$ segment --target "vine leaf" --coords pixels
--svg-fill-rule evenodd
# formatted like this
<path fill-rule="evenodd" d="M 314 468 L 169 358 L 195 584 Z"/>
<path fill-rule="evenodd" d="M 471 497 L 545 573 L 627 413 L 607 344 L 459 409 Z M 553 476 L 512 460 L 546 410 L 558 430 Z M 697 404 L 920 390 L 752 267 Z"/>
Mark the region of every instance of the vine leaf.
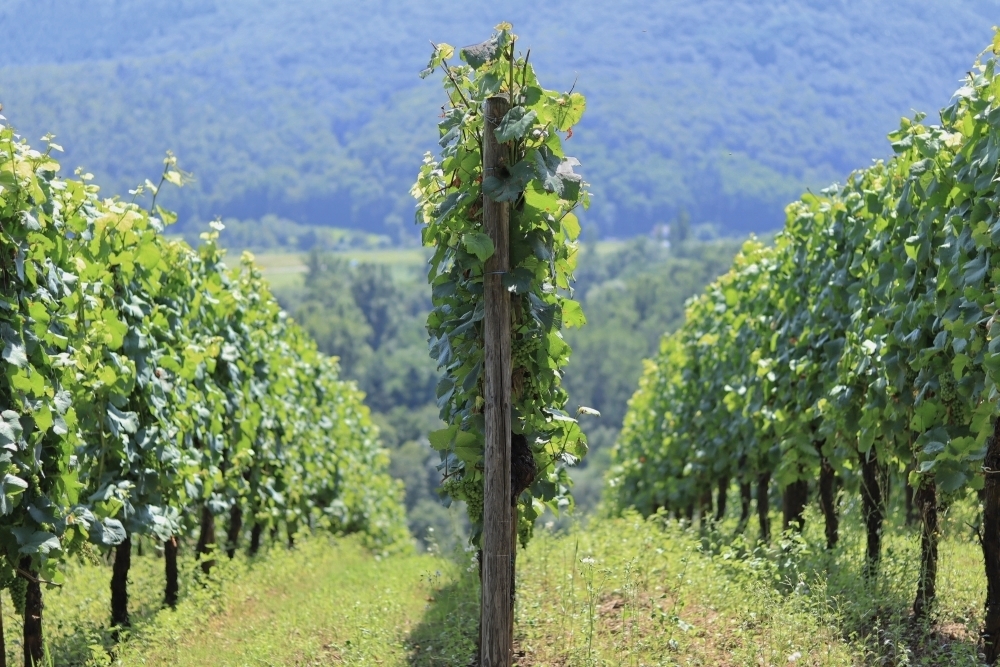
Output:
<path fill-rule="evenodd" d="M 493 176 L 486 178 L 483 183 L 483 190 L 485 194 L 497 202 L 514 201 L 518 199 L 525 188 L 535 176 L 535 172 L 530 162 L 526 159 L 519 162 L 511 168 L 506 178 L 500 178 Z"/>
<path fill-rule="evenodd" d="M 513 140 L 523 138 L 534 123 L 537 113 L 533 110 L 527 110 L 521 106 L 517 106 L 510 109 L 504 117 L 495 131 L 495 136 L 498 142 L 503 143 Z"/>
<path fill-rule="evenodd" d="M 123 542 L 126 536 L 125 530 L 121 522 L 116 519 L 106 518 L 101 521 L 94 522 L 90 527 L 90 539 L 96 543 L 110 546 L 119 544 Z"/>
<path fill-rule="evenodd" d="M 485 233 L 479 232 L 469 232 L 463 235 L 462 240 L 463 244 L 468 251 L 484 262 L 495 253 L 495 248 L 493 242 Z"/>
<path fill-rule="evenodd" d="M 562 301 L 562 315 L 564 325 L 568 327 L 578 327 L 583 326 L 586 322 L 586 318 L 579 302 L 571 299 L 566 299 Z"/>
<path fill-rule="evenodd" d="M 2 356 L 3 360 L 19 368 L 24 368 L 28 362 L 25 347 L 18 334 L 15 330 L 4 323 L 3 325 L 2 336 L 4 340 L 4 346 L 2 352 Z"/>
<path fill-rule="evenodd" d="M 495 60 L 501 48 L 497 34 L 489 39 L 478 44 L 462 48 L 460 52 L 461 58 L 474 69 L 478 69 L 489 62 Z"/>
<path fill-rule="evenodd" d="M 517 294 L 524 294 L 530 291 L 534 273 L 523 267 L 517 267 L 503 276 L 503 286 Z"/>
<path fill-rule="evenodd" d="M 57 536 L 50 532 L 44 531 L 37 531 L 33 528 L 29 526 L 19 526 L 11 529 L 17 540 L 20 545 L 19 552 L 24 554 L 41 553 L 45 554 L 51 551 L 60 549 L 60 542 Z"/>
<path fill-rule="evenodd" d="M 579 161 L 575 158 L 568 157 L 563 159 L 554 154 L 547 146 L 542 146 L 535 153 L 535 164 L 537 176 L 542 183 L 545 190 L 556 194 L 563 200 L 574 201 L 578 199 L 583 179 L 573 171 L 573 167 L 579 165 Z"/>

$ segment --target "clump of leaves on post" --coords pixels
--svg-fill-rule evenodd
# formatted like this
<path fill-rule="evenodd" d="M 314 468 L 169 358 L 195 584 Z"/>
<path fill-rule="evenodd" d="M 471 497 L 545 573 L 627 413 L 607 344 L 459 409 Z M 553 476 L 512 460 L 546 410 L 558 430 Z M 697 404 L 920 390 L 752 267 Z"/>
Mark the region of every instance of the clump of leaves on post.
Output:
<path fill-rule="evenodd" d="M 585 108 L 583 95 L 542 89 L 529 62 L 530 52 L 518 55 L 512 27 L 504 22 L 487 42 L 460 50 L 461 64 L 451 64 L 456 49 L 446 44 L 436 45 L 423 78 L 441 68 L 448 101 L 439 124 L 441 152 L 439 159 L 427 154 L 412 193 L 418 201 L 417 223 L 423 224 L 423 243 L 434 248 L 428 278 L 432 288 L 433 309 L 427 321 L 431 353 L 443 371 L 436 394 L 441 416 L 449 427 L 430 434 L 431 444 L 442 454 L 443 492 L 451 498 L 466 501 L 476 544 L 482 529 L 484 432 L 483 364 L 484 268 L 495 247 L 483 230 L 482 195 L 510 203 L 510 269 L 503 279 L 512 296 L 512 430 L 526 437 L 538 470 L 533 483 L 518 499 L 521 543 L 528 541 L 535 520 L 547 504 L 556 511 L 572 505 L 565 466 L 574 464 L 587 453 L 586 439 L 576 420 L 564 411 L 568 398 L 560 379 L 571 352 L 561 333 L 563 327 L 581 326 L 586 321 L 580 305 L 570 297 L 580 224 L 573 210 L 590 202 L 585 182 L 573 170 L 580 162 L 563 154 L 562 135 L 569 139 Z M 485 101 L 494 95 L 509 98 L 510 108 L 495 133 L 509 151 L 502 174 L 483 175 L 482 158 Z"/>

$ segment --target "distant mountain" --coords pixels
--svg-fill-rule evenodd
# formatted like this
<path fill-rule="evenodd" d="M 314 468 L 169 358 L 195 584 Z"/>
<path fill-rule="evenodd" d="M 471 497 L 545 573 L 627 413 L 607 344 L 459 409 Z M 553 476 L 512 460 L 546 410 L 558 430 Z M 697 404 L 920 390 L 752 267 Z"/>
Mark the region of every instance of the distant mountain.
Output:
<path fill-rule="evenodd" d="M 928 0 L 729 0 L 508 2 L 503 11 L 477 1 L 296 0 L 4 0 L 0 7 L 0 102 L 9 121 L 33 140 L 49 131 L 67 151 L 63 164 L 83 164 L 109 192 L 121 193 L 157 173 L 164 150 L 173 149 L 198 180 L 167 200 L 186 219 L 208 220 L 217 215 L 259 219 L 269 214 L 301 222 L 412 236 L 412 203 L 407 193 L 424 151 L 436 149 L 436 108 L 444 101 L 438 82 L 418 79 L 434 40 L 458 46 L 482 41 L 500 20 L 512 21 L 547 87 L 578 90 L 588 97 L 588 112 L 566 147 L 578 156 L 596 197 L 586 219 L 605 235 L 622 236 L 644 232 L 686 207 L 695 223 L 714 223 L 727 234 L 772 229 L 783 223 L 782 206 L 805 187 L 821 187 L 890 152 L 884 136 L 914 109 L 934 113 L 946 102 L 991 35 L 1000 14 L 999 0 L 936 2 Z"/>

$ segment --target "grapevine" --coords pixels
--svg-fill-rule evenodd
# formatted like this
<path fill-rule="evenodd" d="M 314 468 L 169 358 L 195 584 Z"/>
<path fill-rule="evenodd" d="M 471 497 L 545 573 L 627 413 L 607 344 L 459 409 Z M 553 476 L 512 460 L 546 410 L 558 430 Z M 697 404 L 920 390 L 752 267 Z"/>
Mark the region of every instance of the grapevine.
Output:
<path fill-rule="evenodd" d="M 773 479 L 786 494 L 785 523 L 792 491 L 818 479 L 830 489 L 836 477 L 861 494 L 868 535 L 866 574 L 877 569 L 885 508 L 880 505 L 882 476 L 899 476 L 912 487 L 921 508 L 922 550 L 914 613 L 922 617 L 933 603 L 938 508 L 965 494 L 981 490 L 998 464 L 994 450 L 1000 445 L 998 411 L 1000 396 L 1000 325 L 996 325 L 1000 195 L 996 188 L 998 129 L 991 115 L 997 107 L 999 31 L 988 59 L 977 64 L 937 124 L 925 123 L 923 114 L 904 119 L 890 138 L 895 156 L 849 175 L 845 183 L 804 195 L 786 208 L 786 225 L 769 247 L 751 239 L 738 255 L 731 270 L 688 304 L 684 327 L 664 339 L 658 357 L 647 366 L 614 452 L 607 497 L 618 506 L 692 516 L 695 505 L 711 511 L 711 490 L 758 482 L 758 508 Z M 837 541 L 836 507 L 831 495 L 823 507 L 829 547 Z M 987 635 L 1000 636 L 997 600 L 987 603 Z M 982 542 L 988 563 L 997 538 L 986 535 Z M 984 520 L 992 527 L 997 509 L 986 503 Z M 765 504 L 759 534 L 767 539 Z M 991 663 L 998 656 L 996 641 L 987 651 Z"/>
<path fill-rule="evenodd" d="M 563 152 L 562 139 L 582 117 L 586 100 L 577 92 L 560 93 L 540 87 L 528 53 L 519 53 L 510 24 L 500 24 L 488 42 L 458 52 L 463 64 L 452 64 L 456 49 L 446 44 L 436 45 L 424 77 L 441 68 L 448 101 L 439 124 L 441 156 L 426 155 L 412 193 L 417 200 L 417 217 L 425 244 L 433 248 L 428 279 L 432 287 L 433 309 L 427 320 L 431 354 L 443 372 L 437 390 L 441 418 L 449 427 L 430 434 L 431 445 L 441 453 L 441 470 L 447 481 L 441 489 L 448 498 L 466 500 L 474 529 L 472 539 L 477 545 L 482 527 L 482 477 L 484 440 L 482 374 L 483 352 L 482 330 L 484 265 L 495 249 L 482 227 L 482 196 L 510 203 L 510 269 L 502 280 L 511 293 L 513 431 L 526 437 L 535 461 L 536 479 L 517 503 L 523 520 L 522 541 L 527 542 L 534 520 L 547 505 L 558 512 L 571 506 L 567 468 L 586 454 L 586 439 L 575 419 L 565 411 L 568 398 L 559 381 L 571 351 L 561 333 L 563 327 L 581 326 L 586 320 L 571 291 L 580 224 L 573 210 L 589 204 L 587 185 L 573 169 L 580 163 Z M 500 121 L 496 136 L 508 151 L 506 172 L 492 176 L 482 173 L 483 108 L 488 97 L 503 96 L 510 101 L 510 109 Z"/>
<path fill-rule="evenodd" d="M 87 173 L 63 179 L 53 153 L 62 149 L 47 136 L 45 152 L 35 151 L 0 118 L 0 305 L 0 341 L 4 361 L 0 383 L 0 474 L 0 571 L 18 606 L 23 607 L 26 576 L 52 582 L 67 558 L 121 545 L 127 536 L 146 536 L 165 542 L 192 534 L 202 506 L 216 514 L 246 507 L 257 524 L 322 527 L 336 532 L 364 532 L 371 546 L 382 551 L 406 539 L 398 484 L 387 475 L 388 460 L 358 389 L 340 379 L 336 361 L 323 357 L 298 325 L 280 310 L 249 255 L 233 268 L 224 263 L 216 229 L 205 233 L 199 249 L 163 235 L 175 217 L 155 202 L 164 184 L 182 185 L 186 177 L 169 154 L 158 185 L 148 181 L 129 200 L 103 198 Z M 148 209 L 140 204 L 147 194 L 155 195 Z"/>

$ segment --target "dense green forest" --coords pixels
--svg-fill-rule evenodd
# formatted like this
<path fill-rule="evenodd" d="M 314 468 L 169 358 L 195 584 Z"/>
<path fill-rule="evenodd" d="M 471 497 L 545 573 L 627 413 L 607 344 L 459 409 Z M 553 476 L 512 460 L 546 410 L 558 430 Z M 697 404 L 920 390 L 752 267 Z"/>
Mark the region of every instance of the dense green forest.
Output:
<path fill-rule="evenodd" d="M 140 174 L 154 173 L 163 150 L 173 149 L 197 180 L 165 201 L 180 212 L 182 224 L 221 216 L 259 220 L 270 214 L 300 223 L 361 229 L 398 240 L 415 237 L 408 189 L 422 152 L 435 149 L 434 109 L 444 102 L 436 87 L 416 76 L 425 65 L 428 41 L 446 35 L 452 44 L 474 43 L 499 20 L 512 20 L 555 88 L 586 90 L 589 109 L 566 149 L 580 158 L 595 199 L 584 219 L 606 236 L 630 236 L 672 219 L 683 205 L 696 223 L 730 234 L 778 228 L 784 205 L 806 186 L 819 187 L 886 151 L 884 131 L 912 109 L 933 109 L 946 99 L 988 35 L 999 5 L 993 0 L 973 0 L 944 4 L 918 2 L 736 2 L 608 3 L 586 0 L 573 7 L 516 3 L 497 8 L 480 3 L 371 3 L 304 1 L 290 5 L 251 0 L 7 0 L 0 8 L 6 54 L 0 67 L 0 102 L 11 121 L 32 139 L 52 131 L 65 143 L 67 164 L 82 164 L 111 191 L 125 196 Z"/>

